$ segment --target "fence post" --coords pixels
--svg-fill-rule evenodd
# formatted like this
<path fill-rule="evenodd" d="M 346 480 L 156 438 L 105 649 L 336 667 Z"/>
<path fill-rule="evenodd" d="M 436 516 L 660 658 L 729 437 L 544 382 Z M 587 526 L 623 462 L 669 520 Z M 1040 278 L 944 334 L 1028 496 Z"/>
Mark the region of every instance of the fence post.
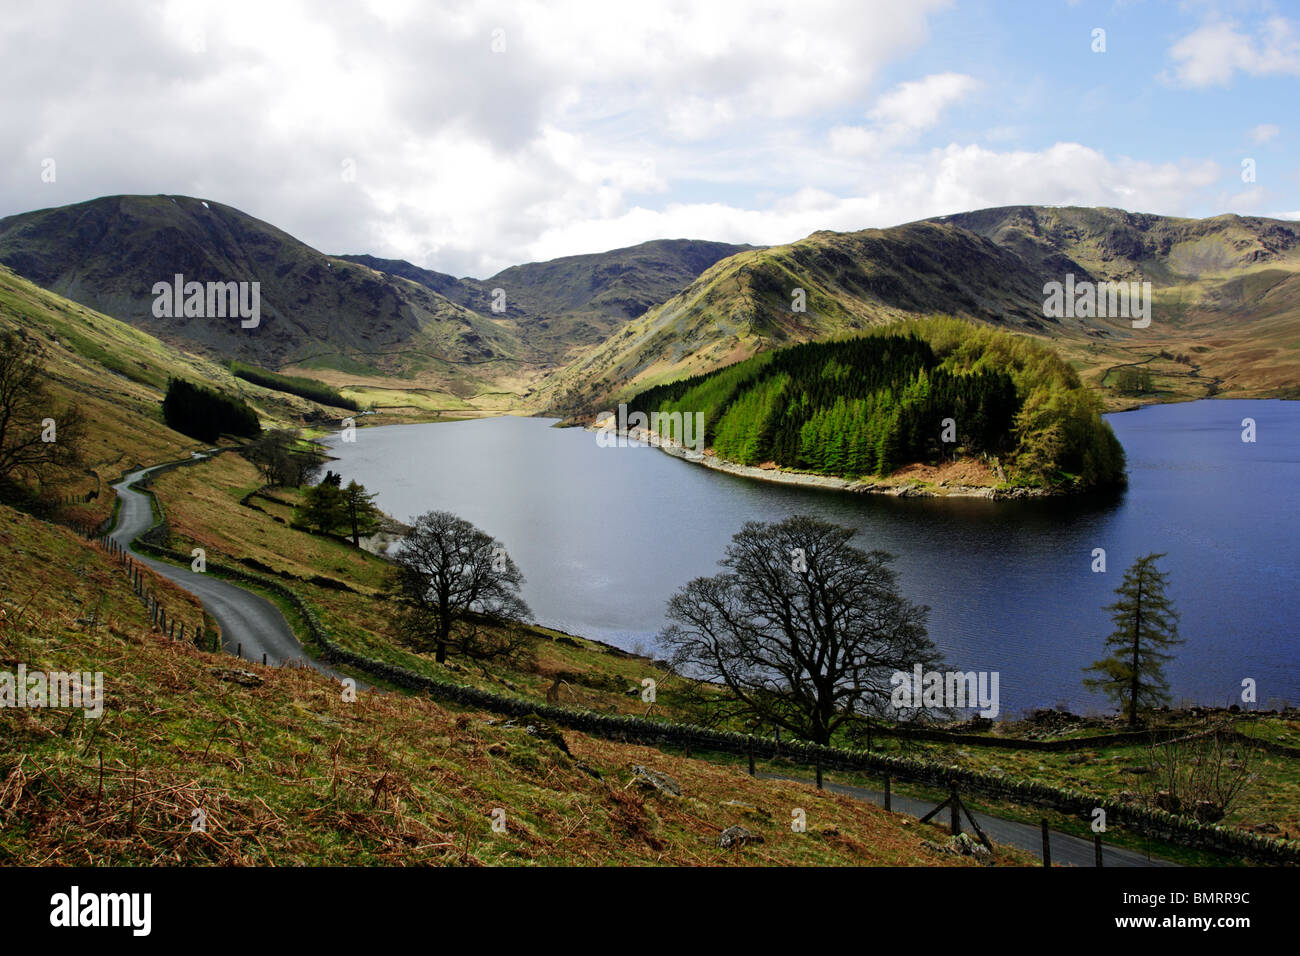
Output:
<path fill-rule="evenodd" d="M 747 735 L 748 771 L 751 777 L 755 776 L 755 760 L 753 739 L 752 735 Z"/>
<path fill-rule="evenodd" d="M 816 787 L 820 790 L 824 789 L 823 782 L 823 775 L 822 756 L 820 751 L 818 750 L 816 760 Z"/>
<path fill-rule="evenodd" d="M 1042 846 L 1043 867 L 1051 867 L 1051 857 L 1048 822 L 1045 817 L 1041 821 Z"/>
<path fill-rule="evenodd" d="M 1095 856 L 1095 864 L 1100 869 L 1103 865 L 1102 841 L 1100 833 L 1094 834 Z"/>
<path fill-rule="evenodd" d="M 960 802 L 956 787 L 953 785 L 950 795 L 950 831 L 952 836 L 958 836 L 961 832 L 960 817 Z"/>
<path fill-rule="evenodd" d="M 884 783 L 884 807 L 886 811 L 892 811 L 891 784 L 891 776 L 886 775 Z"/>

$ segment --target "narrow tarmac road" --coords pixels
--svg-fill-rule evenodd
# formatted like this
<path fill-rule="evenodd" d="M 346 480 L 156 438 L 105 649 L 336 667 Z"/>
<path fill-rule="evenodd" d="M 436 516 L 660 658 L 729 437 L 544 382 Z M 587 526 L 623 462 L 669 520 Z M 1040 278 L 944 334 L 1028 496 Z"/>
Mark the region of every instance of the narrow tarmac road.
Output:
<path fill-rule="evenodd" d="M 197 597 L 221 628 L 223 649 L 233 655 L 238 650 L 243 658 L 260 664 L 265 653 L 267 664 L 278 666 L 288 663 L 303 664 L 341 681 L 345 676 L 310 657 L 295 636 L 278 607 L 263 597 L 218 578 L 131 552 L 133 558 Z M 109 537 L 128 550 L 135 538 L 153 525 L 154 519 L 149 496 L 129 488 L 132 483 L 160 466 L 129 473 L 121 482 L 113 486 L 120 499 L 117 524 Z"/>
<path fill-rule="evenodd" d="M 993 842 L 1025 849 L 1042 859 L 1042 835 L 1039 827 L 979 813 L 975 815 L 980 827 Z M 1053 864 L 1095 868 L 1095 849 L 1091 841 L 1051 830 L 1049 840 Z M 1103 867 L 1175 867 L 1179 864 L 1126 849 L 1106 845 L 1103 838 Z M 935 801 L 918 799 L 892 793 L 891 810 L 920 818 L 937 806 Z M 872 789 L 825 781 L 825 789 L 884 806 L 884 793 Z M 813 781 L 780 775 L 759 773 L 758 777 L 808 783 Z M 946 826 L 949 816 L 946 808 L 937 816 Z M 969 825 L 963 814 L 962 827 L 969 832 Z"/>

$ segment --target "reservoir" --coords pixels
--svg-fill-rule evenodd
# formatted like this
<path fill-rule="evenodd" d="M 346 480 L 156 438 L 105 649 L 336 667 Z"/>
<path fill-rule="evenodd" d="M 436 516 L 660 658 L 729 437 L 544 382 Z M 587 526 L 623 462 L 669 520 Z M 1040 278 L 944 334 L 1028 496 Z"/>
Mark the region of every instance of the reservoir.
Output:
<path fill-rule="evenodd" d="M 329 439 L 335 470 L 377 492 L 379 507 L 404 522 L 427 510 L 450 510 L 501 541 L 526 577 L 524 595 L 539 623 L 656 656 L 666 601 L 693 577 L 713 574 L 732 535 L 748 520 L 775 521 L 802 512 L 857 529 L 856 547 L 890 551 L 905 596 L 930 607 L 929 633 L 952 669 L 999 672 L 1003 714 L 1062 704 L 1078 712 L 1110 712 L 1106 700 L 1082 688 L 1082 668 L 1103 655 L 1103 639 L 1113 629 L 1106 610 L 1127 567 L 1140 555 L 1160 551 L 1184 640 L 1166 670 L 1175 703 L 1226 704 L 1239 701 L 1243 678 L 1254 679 L 1261 708 L 1300 700 L 1300 402 L 1212 400 L 1150 407 L 1107 416 L 1128 455 L 1129 487 L 1118 494 L 1057 499 L 1013 500 L 902 498 L 789 487 L 718 473 L 645 447 L 600 448 L 592 431 L 553 428 L 553 420 L 510 417 L 357 430 L 355 443 Z M 1242 419 L 1254 418 L 1256 441 L 1242 441 Z M 1095 548 L 1106 550 L 1106 573 L 1092 571 Z"/>

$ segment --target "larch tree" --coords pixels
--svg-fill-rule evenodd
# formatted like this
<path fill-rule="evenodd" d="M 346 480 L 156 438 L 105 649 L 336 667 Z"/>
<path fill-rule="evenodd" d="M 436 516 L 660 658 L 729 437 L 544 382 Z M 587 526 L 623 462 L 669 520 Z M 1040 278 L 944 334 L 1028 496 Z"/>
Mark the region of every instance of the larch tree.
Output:
<path fill-rule="evenodd" d="M 1139 711 L 1169 703 L 1169 688 L 1163 672 L 1164 664 L 1173 657 L 1166 649 L 1184 642 L 1177 633 L 1178 615 L 1166 593 L 1167 576 L 1155 566 L 1164 553 L 1152 553 L 1138 559 L 1125 573 L 1122 583 L 1116 590 L 1119 599 L 1107 608 L 1115 627 L 1104 643 L 1111 653 L 1083 670 L 1101 675 L 1083 680 L 1085 687 L 1103 692 L 1128 713 L 1128 726 L 1137 726 Z"/>

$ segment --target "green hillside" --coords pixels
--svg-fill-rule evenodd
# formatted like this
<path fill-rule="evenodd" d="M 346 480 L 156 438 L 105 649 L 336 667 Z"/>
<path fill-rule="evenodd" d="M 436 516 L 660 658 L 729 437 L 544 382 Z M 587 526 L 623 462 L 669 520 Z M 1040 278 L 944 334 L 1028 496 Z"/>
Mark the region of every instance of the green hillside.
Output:
<path fill-rule="evenodd" d="M 1120 401 L 1111 390 L 1115 368 L 1138 363 L 1154 373 L 1156 400 L 1230 394 L 1242 397 L 1289 394 L 1300 378 L 1300 227 L 1283 221 L 1229 216 L 1190 220 L 1097 209 L 1005 207 L 881 229 L 849 233 L 817 232 L 793 244 L 745 252 L 718 262 L 682 292 L 628 325 L 548 379 L 543 398 L 552 410 L 565 414 L 594 411 L 649 387 L 715 369 L 768 349 L 851 334 L 907 317 L 946 314 L 1051 340 L 1089 385 Z M 1151 281 L 1152 325 L 1138 330 L 1125 318 L 1052 318 L 1044 315 L 1044 285 L 1072 273 L 1081 281 Z"/>
<path fill-rule="evenodd" d="M 417 282 L 458 304 L 495 319 L 493 290 L 502 289 L 503 299 L 499 319 L 551 363 L 567 359 L 574 350 L 599 343 L 624 324 L 684 289 L 700 274 L 720 260 L 753 247 L 743 245 L 693 240 L 655 240 L 630 247 L 512 266 L 487 279 L 458 278 L 414 266 L 409 262 L 357 254 L 338 257 Z"/>
<path fill-rule="evenodd" d="M 720 370 L 648 389 L 629 400 L 628 410 L 662 415 L 704 413 L 705 439 L 719 458 L 748 466 L 770 462 L 781 468 L 849 478 L 890 475 L 903 465 L 974 457 L 1007 463 L 1008 480 L 1018 483 L 1086 489 L 1120 484 L 1124 475 L 1124 453 L 1102 416 L 1102 401 L 1083 387 L 1076 373 L 1051 350 L 1031 339 L 961 321 L 937 319 L 911 321 L 850 339 L 805 344 L 765 353 Z"/>
<path fill-rule="evenodd" d="M 223 204 L 182 196 L 115 196 L 0 219 L 0 261 L 29 280 L 95 310 L 113 316 L 174 345 L 220 360 L 234 359 L 279 371 L 289 366 L 341 370 L 356 376 L 421 378 L 467 396 L 514 374 L 535 356 L 510 330 L 418 284 L 323 254 L 270 225 Z M 154 284 L 171 281 L 177 273 L 190 282 L 260 282 L 260 318 L 257 327 L 243 328 L 238 318 L 154 316 Z"/>
<path fill-rule="evenodd" d="M 193 382 L 250 404 L 265 426 L 287 426 L 339 416 L 339 412 L 300 397 L 238 379 L 224 365 L 174 347 L 134 327 L 46 291 L 0 265 L 0 332 L 12 332 L 39 349 L 44 357 L 46 382 L 59 405 L 76 405 L 91 425 L 85 431 L 85 460 L 77 470 L 58 476 L 59 493 L 85 493 L 137 463 L 173 458 L 199 447 L 198 443 L 165 426 L 161 404 L 171 378 Z"/>

